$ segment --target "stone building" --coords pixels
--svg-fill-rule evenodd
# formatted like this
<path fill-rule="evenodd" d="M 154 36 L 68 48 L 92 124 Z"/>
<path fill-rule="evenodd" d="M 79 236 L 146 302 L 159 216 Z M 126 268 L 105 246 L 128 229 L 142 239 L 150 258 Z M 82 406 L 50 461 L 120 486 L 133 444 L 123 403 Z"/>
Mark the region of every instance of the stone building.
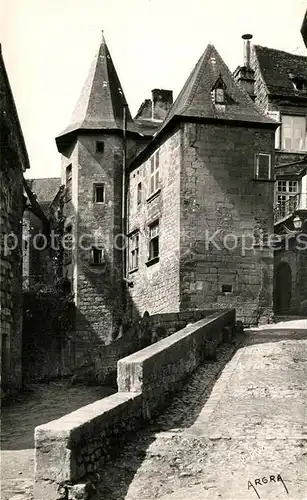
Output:
<path fill-rule="evenodd" d="M 201 57 L 174 103 L 171 90 L 153 89 L 151 99 L 144 100 L 134 120 L 131 115 L 109 51 L 103 38 L 69 125 L 55 140 L 62 157 L 62 183 L 65 187 L 65 232 L 74 244 L 64 263 L 64 273 L 71 281 L 77 310 L 76 327 L 76 367 L 95 359 L 96 366 L 104 362 L 99 357 L 99 345 L 110 343 L 122 334 L 126 324 L 138 320 L 146 311 L 150 314 L 177 311 L 185 309 L 236 307 L 238 318 L 251 325 L 272 318 L 273 254 L 269 247 L 261 243 L 261 231 L 265 236 L 273 231 L 273 195 L 274 135 L 277 123 L 259 111 L 246 92 L 242 90 L 214 47 L 210 45 Z M 250 249 L 242 249 L 243 240 Z"/>
<path fill-rule="evenodd" d="M 31 289 L 37 284 L 53 285 L 56 277 L 56 261 L 58 254 L 56 250 L 51 248 L 49 237 L 50 230 L 52 230 L 52 222 L 56 220 L 57 212 L 60 208 L 61 186 L 61 178 L 41 178 L 37 179 L 28 179 L 24 182 L 26 201 L 23 217 L 23 286 L 24 290 Z"/>
<path fill-rule="evenodd" d="M 307 311 L 307 248 L 306 239 L 303 235 L 307 228 L 307 135 L 306 131 L 307 107 L 307 56 L 301 56 L 270 48 L 255 45 L 252 49 L 252 68 L 254 72 L 254 89 L 255 101 L 261 110 L 280 124 L 275 135 L 275 174 L 274 225 L 275 233 L 281 237 L 281 243 L 277 243 L 275 254 L 274 279 L 274 307 L 276 313 L 301 313 Z"/>
<path fill-rule="evenodd" d="M 152 313 L 198 308 L 214 308 L 235 307 L 239 318 L 247 325 L 270 320 L 272 313 L 273 252 L 265 243 L 265 238 L 273 229 L 273 195 L 274 133 L 277 125 L 272 120 L 261 114 L 246 92 L 240 87 L 214 47 L 209 45 L 194 68 L 175 102 L 150 143 L 129 165 L 129 208 L 128 213 L 129 265 L 128 274 L 133 283 L 130 293 L 134 306 L 141 314 L 146 310 Z M 264 237 L 264 245 L 259 239 L 262 230 Z"/>
<path fill-rule="evenodd" d="M 0 50 L 0 142 L 1 148 L 0 163 L 0 232 L 1 244 L 0 267 L 0 301 L 1 309 L 0 314 L 1 366 L 1 395 L 20 389 L 22 382 L 22 351 L 22 253 L 21 248 L 22 218 L 24 205 L 23 188 L 23 172 L 29 168 L 29 160 L 14 100 L 2 55 Z M 16 236 L 9 241 L 11 250 L 7 250 L 8 235 L 12 233 Z"/>

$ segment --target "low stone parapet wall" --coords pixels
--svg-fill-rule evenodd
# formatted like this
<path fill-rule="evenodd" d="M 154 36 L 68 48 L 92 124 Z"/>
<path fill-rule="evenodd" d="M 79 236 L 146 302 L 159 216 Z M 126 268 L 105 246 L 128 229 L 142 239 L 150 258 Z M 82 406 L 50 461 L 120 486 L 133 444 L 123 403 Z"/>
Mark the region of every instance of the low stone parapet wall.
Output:
<path fill-rule="evenodd" d="M 113 446 L 118 446 L 121 440 L 129 431 L 134 430 L 141 424 L 142 416 L 141 394 L 118 392 L 79 409 L 58 419 L 37 427 L 35 431 L 35 479 L 34 494 L 36 500 L 64 500 L 90 497 L 90 486 L 88 479 L 97 472 L 98 464 L 102 465 L 104 461 L 108 459 L 108 455 Z M 85 495 L 80 496 L 82 487 Z"/>
<path fill-rule="evenodd" d="M 35 485 L 34 490 L 35 500 L 87 500 L 95 496 L 93 486 L 96 472 L 110 456 L 111 450 L 118 447 L 130 432 L 138 428 L 164 406 L 166 405 L 171 395 L 182 385 L 182 381 L 186 378 L 208 357 L 214 356 L 217 346 L 229 335 L 235 324 L 235 309 L 215 313 L 190 325 L 162 340 L 123 359 L 118 362 L 118 393 L 86 406 L 59 419 L 40 426 L 35 429 Z"/>
<path fill-rule="evenodd" d="M 225 328 L 235 326 L 235 309 L 216 312 L 201 320 L 184 328 L 168 337 L 125 358 L 118 361 L 118 390 L 126 392 L 141 392 L 143 408 L 145 418 L 151 418 L 155 411 L 165 405 L 170 395 L 178 389 L 182 383 L 205 359 L 214 357 L 217 347 L 223 340 L 223 335 L 227 335 Z"/>

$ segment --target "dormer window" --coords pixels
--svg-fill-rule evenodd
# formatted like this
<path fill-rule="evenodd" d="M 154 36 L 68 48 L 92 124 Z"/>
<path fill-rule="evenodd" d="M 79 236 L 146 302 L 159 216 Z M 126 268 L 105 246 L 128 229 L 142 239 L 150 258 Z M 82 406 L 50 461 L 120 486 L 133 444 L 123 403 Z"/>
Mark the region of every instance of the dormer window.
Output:
<path fill-rule="evenodd" d="M 212 88 L 211 92 L 212 96 L 213 103 L 219 105 L 224 105 L 226 100 L 226 92 L 225 94 L 226 89 L 226 85 L 223 80 L 221 74 L 218 79 Z"/>
<path fill-rule="evenodd" d="M 307 79 L 305 75 L 295 75 L 290 73 L 289 76 L 289 77 L 291 80 L 295 89 L 295 90 L 300 91 L 306 92 L 307 90 Z"/>

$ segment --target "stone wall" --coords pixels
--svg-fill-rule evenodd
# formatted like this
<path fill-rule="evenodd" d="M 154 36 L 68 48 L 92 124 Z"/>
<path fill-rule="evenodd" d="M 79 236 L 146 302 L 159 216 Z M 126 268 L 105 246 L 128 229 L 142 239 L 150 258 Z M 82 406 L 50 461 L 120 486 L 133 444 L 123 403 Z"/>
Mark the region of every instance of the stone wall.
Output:
<path fill-rule="evenodd" d="M 179 288 L 179 252 L 180 230 L 180 197 L 181 139 L 181 132 L 179 128 L 158 147 L 154 153 L 159 156 L 159 189 L 151 195 L 150 187 L 151 169 L 151 153 L 142 164 L 130 172 L 129 180 L 128 209 L 128 234 L 138 231 L 139 235 L 139 261 L 137 269 L 130 269 L 129 277 L 134 286 L 128 290 L 134 307 L 134 315 L 140 314 L 142 316 L 146 310 L 151 314 L 162 313 L 179 310 L 180 293 Z M 150 262 L 148 249 L 149 235 L 149 224 L 159 220 L 159 250 L 160 258 Z M 137 204 L 137 189 L 140 182 L 142 189 L 141 203 Z"/>
<path fill-rule="evenodd" d="M 22 383 L 21 360 L 22 314 L 22 307 L 21 244 L 21 225 L 23 205 L 22 171 L 19 170 L 18 165 L 14 166 L 12 165 L 6 169 L 0 170 L 0 221 L 1 243 L 0 270 L 0 294 L 1 304 L 0 321 L 1 343 L 1 384 L 2 394 L 13 391 L 20 388 Z M 4 240 L 12 231 L 18 240 L 18 245 L 14 250 L 6 252 L 4 246 Z"/>
<path fill-rule="evenodd" d="M 100 346 L 97 350 L 98 357 L 94 355 L 95 363 L 94 374 L 93 378 L 97 378 L 102 381 L 111 383 L 115 380 L 116 376 L 117 363 L 120 359 L 171 335 L 184 327 L 189 323 L 194 323 L 217 311 L 210 309 L 208 310 L 190 310 L 174 313 L 157 314 L 143 318 L 137 322 L 121 337 L 117 339 L 110 344 Z M 84 373 L 80 376 L 84 377 Z"/>
<path fill-rule="evenodd" d="M 21 355 L 22 313 L 22 247 L 21 243 L 22 223 L 22 215 L 24 206 L 23 191 L 23 172 L 30 166 L 13 96 L 1 52 L 0 46 L 0 183 L 0 349 L 1 371 L 1 396 L 20 388 L 22 384 Z M 12 250 L 6 250 L 6 240 L 10 233 L 14 233 L 14 241 L 11 240 Z"/>
<path fill-rule="evenodd" d="M 273 131 L 233 125 L 186 124 L 184 131 L 184 155 L 181 173 L 181 258 L 180 278 L 181 308 L 217 308 L 235 307 L 238 318 L 246 324 L 255 324 L 268 321 L 272 317 L 273 295 L 273 250 L 266 245 L 267 236 L 273 234 L 273 211 L 274 181 L 263 181 L 255 180 L 255 157 L 257 153 L 270 153 L 274 164 L 274 135 Z"/>
<path fill-rule="evenodd" d="M 109 459 L 111 449 L 120 445 L 130 431 L 137 429 L 142 423 L 142 413 L 141 394 L 135 394 L 119 392 L 110 396 L 79 409 L 59 419 L 35 428 L 35 479 L 34 490 L 35 500 L 86 500 L 91 497 L 92 489 L 89 479 L 96 473 L 97 467 Z"/>
<path fill-rule="evenodd" d="M 227 326 L 232 328 L 235 323 L 235 309 L 217 312 L 195 323 L 187 326 L 181 330 L 155 344 L 118 361 L 118 391 L 142 393 L 142 404 L 145 418 L 150 418 L 167 403 L 169 396 L 181 386 L 183 380 L 187 377 L 207 358 L 212 358 L 219 344 L 223 341 L 224 329 Z"/>
<path fill-rule="evenodd" d="M 91 481 L 95 481 L 95 472 L 106 460 L 110 460 L 114 446 L 118 449 L 120 443 L 156 412 L 166 405 L 172 393 L 180 387 L 184 379 L 189 376 L 206 357 L 213 357 L 217 345 L 223 340 L 223 330 L 227 337 L 234 327 L 235 319 L 235 310 L 228 310 L 211 315 L 157 343 L 119 361 L 118 366 L 118 393 L 91 404 L 59 419 L 35 428 L 35 485 L 34 492 L 36 500 L 88 500 L 94 494 Z"/>

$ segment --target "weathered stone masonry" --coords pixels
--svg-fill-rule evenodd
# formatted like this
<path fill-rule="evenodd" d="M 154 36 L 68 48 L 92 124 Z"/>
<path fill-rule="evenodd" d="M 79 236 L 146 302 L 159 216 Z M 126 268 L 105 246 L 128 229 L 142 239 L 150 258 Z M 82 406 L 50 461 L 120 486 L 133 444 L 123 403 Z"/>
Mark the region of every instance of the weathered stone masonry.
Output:
<path fill-rule="evenodd" d="M 270 153 L 274 163 L 273 131 L 248 127 L 211 124 L 185 124 L 184 131 L 183 163 L 181 173 L 181 267 L 180 271 L 181 289 L 181 307 L 222 307 L 229 306 L 236 307 L 237 317 L 247 324 L 268 320 L 272 314 L 273 251 L 265 246 L 244 251 L 242 237 L 246 237 L 246 247 L 251 248 L 252 236 L 256 242 L 266 241 L 266 237 L 273 232 L 272 208 L 273 204 L 273 182 L 255 180 L 255 155 L 259 153 Z M 236 237 L 239 245 L 232 250 L 226 248 L 235 244 Z M 209 238 L 216 233 L 213 242 L 209 243 Z"/>
<path fill-rule="evenodd" d="M 23 171 L 29 167 L 29 161 L 13 97 L 1 52 L 0 44 L 0 189 L 0 326 L 1 378 L 1 394 L 11 392 L 20 388 L 22 383 L 21 354 L 22 320 L 22 247 L 21 243 L 22 223 L 22 217 L 24 205 L 23 192 Z M 15 248 L 10 251 L 5 248 L 5 241 L 10 233 L 15 234 Z"/>
<path fill-rule="evenodd" d="M 180 179 L 181 157 L 181 132 L 180 127 L 171 137 L 167 138 L 155 152 L 159 157 L 159 190 L 151 196 L 149 188 L 150 178 L 150 167 L 151 155 L 137 168 L 132 171 L 129 176 L 129 197 L 128 234 L 139 231 L 139 267 L 128 274 L 133 283 L 133 288 L 128 290 L 137 311 L 142 315 L 146 310 L 151 314 L 179 311 L 180 300 L 179 281 L 180 207 Z M 159 221 L 159 246 L 160 260 L 152 265 L 148 262 L 149 258 L 148 244 L 149 236 L 149 225 L 157 220 Z M 137 205 L 137 187 L 140 181 L 142 185 L 142 202 Z"/>

